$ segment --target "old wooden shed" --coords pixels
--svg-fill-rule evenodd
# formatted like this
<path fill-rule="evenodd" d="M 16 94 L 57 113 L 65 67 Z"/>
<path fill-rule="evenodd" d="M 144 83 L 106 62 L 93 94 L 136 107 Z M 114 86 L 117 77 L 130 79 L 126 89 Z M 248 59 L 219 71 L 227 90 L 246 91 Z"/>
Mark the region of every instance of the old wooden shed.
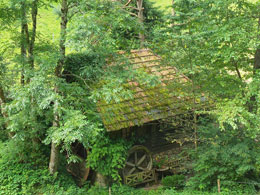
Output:
<path fill-rule="evenodd" d="M 174 133 L 174 129 L 161 128 L 165 126 L 164 121 L 168 119 L 172 119 L 176 117 L 183 116 L 189 112 L 191 103 L 194 100 L 188 96 L 186 92 L 189 88 L 191 83 L 188 77 L 178 72 L 176 68 L 168 63 L 149 49 L 141 49 L 128 52 L 121 52 L 119 53 L 127 59 L 125 64 L 120 62 L 125 69 L 129 68 L 143 75 L 149 80 L 148 77 L 156 80 L 155 84 L 146 83 L 134 78 L 129 79 L 123 84 L 124 88 L 131 91 L 132 96 L 127 98 L 123 98 L 119 101 L 112 100 L 109 102 L 101 99 L 98 103 L 98 109 L 104 125 L 107 131 L 114 135 L 121 136 L 126 138 L 134 132 L 137 137 L 147 137 L 143 146 L 134 146 L 129 152 L 129 156 L 126 163 L 126 167 L 123 172 L 125 184 L 134 185 L 141 182 L 147 182 L 154 179 L 155 175 L 152 165 L 151 151 L 154 152 L 159 150 L 162 151 L 166 147 L 173 144 L 166 141 L 165 137 L 169 133 Z M 109 65 L 113 66 L 114 62 Z M 179 123 L 177 126 L 181 126 Z"/>

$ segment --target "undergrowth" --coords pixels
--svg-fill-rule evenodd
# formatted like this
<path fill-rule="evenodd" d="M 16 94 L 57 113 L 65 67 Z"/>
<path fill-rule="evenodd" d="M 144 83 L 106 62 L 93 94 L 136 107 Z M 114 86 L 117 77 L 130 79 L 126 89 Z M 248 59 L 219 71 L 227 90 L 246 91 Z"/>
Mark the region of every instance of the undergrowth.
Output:
<path fill-rule="evenodd" d="M 194 189 L 207 191 L 216 190 L 217 186 L 217 180 L 220 180 L 222 189 L 235 190 L 239 189 L 246 190 L 251 193 L 256 193 L 256 191 L 259 187 L 260 182 L 259 171 L 259 161 L 260 157 L 259 152 L 259 144 L 253 139 L 244 134 L 244 130 L 237 130 L 221 131 L 213 125 L 208 125 L 201 128 L 199 131 L 202 142 L 198 148 L 194 153 L 193 167 L 194 175 L 188 182 L 188 186 Z"/>
<path fill-rule="evenodd" d="M 50 175 L 48 169 L 48 153 L 45 153 L 44 149 L 40 150 L 34 151 L 35 148 L 24 142 L 19 142 L 11 140 L 11 141 L 4 143 L 0 143 L 0 152 L 1 150 L 0 159 L 0 195 L 12 195 L 45 194 L 47 195 L 52 194 L 87 194 L 87 188 L 79 188 L 76 184 L 72 176 L 68 174 L 65 170 L 64 166 L 59 167 L 61 168 L 58 173 L 54 175 Z M 25 151 L 31 151 L 26 153 Z"/>
<path fill-rule="evenodd" d="M 231 137 L 224 132 L 220 132 L 215 129 L 208 129 L 208 131 L 202 129 L 204 133 L 203 137 L 209 139 L 203 143 L 195 153 L 194 164 L 194 176 L 188 180 L 187 185 L 183 175 L 181 178 L 172 175 L 172 179 L 167 182 L 167 188 L 161 187 L 155 190 L 150 190 L 138 189 L 122 185 L 114 184 L 109 188 L 102 188 L 95 186 L 91 186 L 87 184 L 82 187 L 78 187 L 74 179 L 66 170 L 66 160 L 61 153 L 60 158 L 61 165 L 58 173 L 54 175 L 50 175 L 48 169 L 49 147 L 39 143 L 32 143 L 25 140 L 17 140 L 14 138 L 9 141 L 0 142 L 0 195 L 45 194 L 60 194 L 71 195 L 78 194 L 108 195 L 110 190 L 113 195 L 136 195 L 173 195 L 177 194 L 182 195 L 188 195 L 192 194 L 197 195 L 217 194 L 216 182 L 218 178 L 221 180 L 221 194 L 225 195 L 236 194 L 255 194 L 257 189 L 257 184 L 250 185 L 246 183 L 259 183 L 258 170 L 259 172 L 258 153 L 258 147 L 254 140 L 241 135 L 241 132 L 234 133 Z M 107 162 L 108 167 L 104 167 L 107 171 L 111 165 Z M 180 190 L 183 186 L 185 190 Z M 213 136 L 214 140 L 209 138 Z M 114 172 L 107 172 L 110 174 Z M 110 154 L 105 152 L 106 155 Z"/>

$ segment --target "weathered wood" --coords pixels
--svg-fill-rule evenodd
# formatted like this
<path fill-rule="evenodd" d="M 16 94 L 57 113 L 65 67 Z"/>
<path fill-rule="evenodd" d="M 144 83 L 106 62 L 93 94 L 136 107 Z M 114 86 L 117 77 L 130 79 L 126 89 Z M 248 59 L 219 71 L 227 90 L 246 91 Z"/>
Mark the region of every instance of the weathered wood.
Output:
<path fill-rule="evenodd" d="M 124 183 L 127 185 L 133 186 L 141 184 L 146 183 L 153 181 L 156 181 L 157 180 L 156 176 L 155 171 L 153 168 L 152 170 L 144 171 L 134 174 L 127 176 L 124 177 Z"/>
<path fill-rule="evenodd" d="M 126 184 L 131 185 L 135 185 L 141 183 L 145 183 L 149 181 L 154 180 L 155 174 L 151 173 L 152 167 L 152 157 L 150 151 L 145 147 L 141 145 L 136 145 L 129 150 L 128 155 L 126 162 L 125 168 L 123 170 L 123 175 L 125 183 Z"/>
<path fill-rule="evenodd" d="M 219 194 L 221 192 L 220 183 L 220 179 L 217 179 L 218 191 Z"/>
<path fill-rule="evenodd" d="M 90 171 L 90 167 L 87 167 L 86 164 L 86 160 L 82 158 L 79 156 L 78 156 L 81 160 L 80 162 L 72 163 L 68 164 L 67 167 L 67 171 L 70 173 L 79 180 L 79 186 L 82 186 L 83 184 L 88 178 Z"/>
<path fill-rule="evenodd" d="M 105 176 L 100 173 L 96 172 L 95 183 L 95 185 L 97 185 L 101 187 L 106 187 L 108 183 L 107 182 L 107 178 Z"/>

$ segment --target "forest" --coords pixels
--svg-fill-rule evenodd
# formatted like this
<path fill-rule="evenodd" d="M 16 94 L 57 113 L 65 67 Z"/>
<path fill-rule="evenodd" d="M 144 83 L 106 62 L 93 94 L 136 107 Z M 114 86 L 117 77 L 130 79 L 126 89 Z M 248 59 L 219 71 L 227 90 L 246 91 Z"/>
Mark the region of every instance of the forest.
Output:
<path fill-rule="evenodd" d="M 260 193 L 260 78 L 260 0 L 0 0 L 0 195 L 56 194 L 67 195 L 81 194 L 100 195 L 162 195 L 253 194 Z"/>

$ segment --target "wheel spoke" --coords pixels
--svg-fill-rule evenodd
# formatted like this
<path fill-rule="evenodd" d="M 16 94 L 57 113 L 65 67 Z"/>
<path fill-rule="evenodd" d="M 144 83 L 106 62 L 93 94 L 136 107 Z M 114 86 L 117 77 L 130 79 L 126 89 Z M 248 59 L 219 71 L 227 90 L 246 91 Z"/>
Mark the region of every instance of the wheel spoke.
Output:
<path fill-rule="evenodd" d="M 142 165 L 142 163 L 146 158 L 146 154 L 143 156 L 142 157 L 137 163 L 137 165 L 138 167 L 141 163 Z"/>
<path fill-rule="evenodd" d="M 135 167 L 131 169 L 128 173 L 128 175 L 132 174 L 136 169 Z"/>
<path fill-rule="evenodd" d="M 140 170 L 144 171 L 148 170 L 147 169 L 140 166 L 136 167 Z"/>
<path fill-rule="evenodd" d="M 126 165 L 133 167 L 135 167 L 135 165 L 134 164 L 130 162 L 126 162 Z"/>
<path fill-rule="evenodd" d="M 152 160 L 151 155 L 148 149 L 143 146 L 137 145 L 139 146 L 135 146 L 128 152 L 128 156 L 125 163 L 125 167 L 123 171 L 124 176 L 126 176 L 136 174 L 144 171 L 151 170 L 152 166 Z"/>

